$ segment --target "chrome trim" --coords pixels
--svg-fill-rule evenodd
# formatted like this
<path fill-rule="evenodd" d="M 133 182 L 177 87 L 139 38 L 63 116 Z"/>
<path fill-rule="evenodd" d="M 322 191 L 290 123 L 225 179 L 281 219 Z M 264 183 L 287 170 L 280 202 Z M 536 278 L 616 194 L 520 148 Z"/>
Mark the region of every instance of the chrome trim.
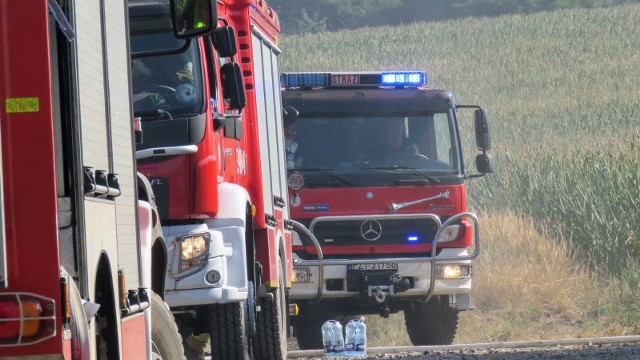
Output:
<path fill-rule="evenodd" d="M 390 207 L 390 211 L 394 214 L 400 209 L 425 202 L 442 198 L 446 199 L 450 199 L 450 194 L 449 190 L 446 190 L 435 196 L 427 198 L 417 200 L 409 202 L 404 202 L 397 204 L 392 202 Z"/>
<path fill-rule="evenodd" d="M 313 260 L 306 260 L 296 259 L 294 262 L 294 267 L 303 267 L 318 266 L 318 286 L 316 298 L 319 301 L 322 297 L 324 285 L 323 271 L 324 266 L 336 265 L 343 265 L 369 263 L 385 263 L 389 262 L 404 263 L 430 263 L 430 282 L 427 294 L 427 300 L 433 295 L 436 278 L 435 264 L 453 260 L 471 260 L 477 257 L 480 252 L 480 227 L 478 217 L 474 213 L 468 212 L 462 212 L 451 217 L 442 224 L 438 215 L 430 214 L 411 214 L 389 215 L 359 216 L 336 216 L 318 217 L 312 221 L 309 230 L 297 221 L 293 221 L 294 230 L 304 233 L 313 243 L 317 252 L 317 259 Z M 403 218 L 426 218 L 434 220 L 438 226 L 438 230 L 431 242 L 432 247 L 430 256 L 424 257 L 369 259 L 338 259 L 324 260 L 320 244 L 313 232 L 313 228 L 318 222 L 331 221 L 365 220 L 370 219 L 401 219 Z M 471 218 L 474 224 L 473 253 L 467 255 L 457 256 L 437 256 L 436 252 L 438 241 L 441 231 L 454 222 L 466 217 Z"/>
<path fill-rule="evenodd" d="M 143 159 L 151 157 L 162 156 L 187 155 L 197 153 L 198 149 L 197 145 L 185 145 L 181 146 L 163 147 L 156 148 L 152 148 L 141 150 L 136 151 L 136 159 Z"/>

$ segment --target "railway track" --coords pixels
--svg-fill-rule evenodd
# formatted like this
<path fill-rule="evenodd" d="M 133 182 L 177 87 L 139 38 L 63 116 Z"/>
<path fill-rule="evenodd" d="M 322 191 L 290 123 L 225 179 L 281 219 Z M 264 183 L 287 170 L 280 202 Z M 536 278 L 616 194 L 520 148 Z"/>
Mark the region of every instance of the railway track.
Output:
<path fill-rule="evenodd" d="M 428 359 L 540 359 L 640 359 L 640 336 L 617 336 L 610 337 L 546 340 L 465 344 L 441 346 L 411 346 L 379 347 L 369 348 L 367 358 L 384 359 L 405 359 L 409 360 Z M 288 359 L 310 359 L 323 358 L 323 350 L 289 350 Z"/>

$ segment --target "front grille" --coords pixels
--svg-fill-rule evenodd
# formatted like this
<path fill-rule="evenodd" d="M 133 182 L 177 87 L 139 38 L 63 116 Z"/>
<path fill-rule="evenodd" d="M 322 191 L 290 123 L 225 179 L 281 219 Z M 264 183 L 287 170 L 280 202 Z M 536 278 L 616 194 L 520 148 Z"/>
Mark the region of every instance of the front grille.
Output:
<path fill-rule="evenodd" d="M 387 245 L 410 244 L 421 244 L 430 243 L 435 235 L 438 229 L 436 222 L 430 219 L 421 218 L 423 219 L 376 219 L 377 224 L 369 222 L 372 220 L 323 221 L 317 223 L 312 231 L 322 246 Z M 410 241 L 408 237 L 415 237 L 415 240 Z"/>

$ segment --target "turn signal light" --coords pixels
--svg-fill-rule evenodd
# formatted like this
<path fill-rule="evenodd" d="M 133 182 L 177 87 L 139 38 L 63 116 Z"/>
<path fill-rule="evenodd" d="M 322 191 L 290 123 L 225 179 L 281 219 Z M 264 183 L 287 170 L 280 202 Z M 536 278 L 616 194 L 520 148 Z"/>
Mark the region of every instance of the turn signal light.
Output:
<path fill-rule="evenodd" d="M 39 317 L 42 313 L 42 308 L 40 304 L 36 299 L 31 301 L 26 301 L 21 304 L 23 317 L 27 319 L 31 318 L 35 318 Z M 26 320 L 23 325 L 22 336 L 27 337 L 35 336 L 40 330 L 40 320 Z"/>
<path fill-rule="evenodd" d="M 27 344 L 37 342 L 54 336 L 56 331 L 55 324 L 55 305 L 52 299 L 48 299 L 34 294 L 16 293 L 7 293 L 0 295 L 0 341 L 5 344 Z"/>

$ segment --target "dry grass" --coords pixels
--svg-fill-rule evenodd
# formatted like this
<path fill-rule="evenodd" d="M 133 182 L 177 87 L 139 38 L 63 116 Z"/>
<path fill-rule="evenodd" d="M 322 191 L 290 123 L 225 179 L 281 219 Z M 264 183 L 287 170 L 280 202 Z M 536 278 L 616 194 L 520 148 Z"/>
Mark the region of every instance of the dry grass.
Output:
<path fill-rule="evenodd" d="M 455 343 L 488 342 L 621 335 L 636 333 L 638 329 L 618 323 L 612 313 L 611 305 L 619 303 L 615 298 L 620 284 L 614 283 L 599 285 L 578 263 L 567 248 L 536 230 L 532 220 L 510 213 L 497 214 L 485 214 L 481 216 L 483 248 L 476 265 L 472 302 L 477 308 L 473 311 L 462 313 Z M 371 346 L 411 345 L 404 327 L 403 314 L 395 314 L 387 320 L 375 316 L 367 318 Z"/>

